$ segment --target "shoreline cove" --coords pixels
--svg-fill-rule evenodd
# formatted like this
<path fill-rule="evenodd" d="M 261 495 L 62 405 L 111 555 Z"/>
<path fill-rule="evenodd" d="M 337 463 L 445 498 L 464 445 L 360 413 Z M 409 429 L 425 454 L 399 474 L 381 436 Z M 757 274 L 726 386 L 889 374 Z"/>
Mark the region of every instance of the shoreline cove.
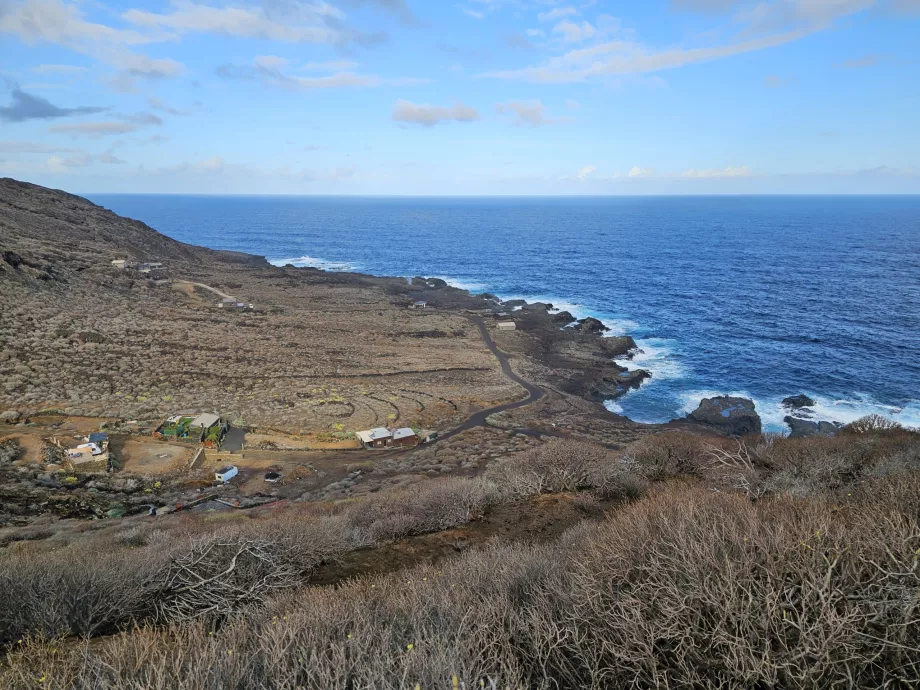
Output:
<path fill-rule="evenodd" d="M 471 295 L 494 294 L 502 303 L 518 300 L 532 303 L 548 303 L 554 305 L 549 314 L 568 312 L 577 319 L 595 318 L 610 330 L 601 337 L 629 336 L 635 340 L 636 348 L 627 355 L 614 358 L 616 363 L 631 371 L 647 371 L 650 376 L 618 397 L 604 400 L 602 407 L 637 424 L 659 425 L 681 420 L 696 408 L 702 399 L 720 396 L 744 397 L 753 401 L 766 431 L 788 434 L 790 430 L 783 418 L 795 412 L 782 405 L 783 398 L 802 392 L 815 400 L 815 405 L 795 415 L 813 421 L 826 421 L 847 424 L 867 415 L 876 414 L 888 417 L 908 428 L 920 428 L 920 400 L 911 401 L 902 407 L 882 403 L 863 393 L 855 393 L 850 398 L 840 398 L 806 390 L 797 390 L 771 397 L 755 395 L 744 390 L 688 389 L 678 392 L 678 416 L 647 416 L 631 411 L 628 404 L 644 393 L 650 396 L 649 390 L 662 381 L 677 381 L 688 376 L 680 361 L 679 344 L 675 339 L 650 336 L 647 329 L 628 317 L 619 317 L 564 299 L 545 294 L 504 294 L 490 289 L 487 283 L 471 278 L 456 278 L 444 275 L 425 276 L 442 280 L 450 287 L 465 291 Z M 402 278 L 410 282 L 414 276 L 364 273 L 358 263 L 325 259 L 320 257 L 302 256 L 298 258 L 265 258 L 272 266 L 282 267 L 289 264 L 299 268 L 308 268 L 337 273 L 355 273 L 371 277 Z"/>

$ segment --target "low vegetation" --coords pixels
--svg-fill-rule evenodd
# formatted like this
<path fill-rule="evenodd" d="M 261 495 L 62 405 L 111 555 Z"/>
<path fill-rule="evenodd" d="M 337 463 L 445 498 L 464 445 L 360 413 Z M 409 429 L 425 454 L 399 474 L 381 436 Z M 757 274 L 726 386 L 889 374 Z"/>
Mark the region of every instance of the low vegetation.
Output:
<path fill-rule="evenodd" d="M 719 687 L 909 687 L 920 683 L 920 434 L 859 423 L 837 438 L 791 439 L 760 437 L 739 441 L 660 433 L 617 453 L 589 444 L 556 441 L 493 464 L 480 477 L 442 479 L 339 503 L 297 504 L 261 518 L 178 516 L 171 521 L 107 522 L 52 549 L 37 551 L 27 546 L 50 538 L 48 530 L 10 543 L 0 558 L 0 639 L 7 650 L 0 686 L 79 688 L 284 688 L 471 687 L 584 688 L 672 686 Z M 600 522 L 586 522 L 550 544 L 494 544 L 433 565 L 324 588 L 304 588 L 314 567 L 355 549 L 374 547 L 400 537 L 442 530 L 477 519 L 496 505 L 557 491 L 575 493 L 586 507 L 615 497 L 630 501 Z"/>

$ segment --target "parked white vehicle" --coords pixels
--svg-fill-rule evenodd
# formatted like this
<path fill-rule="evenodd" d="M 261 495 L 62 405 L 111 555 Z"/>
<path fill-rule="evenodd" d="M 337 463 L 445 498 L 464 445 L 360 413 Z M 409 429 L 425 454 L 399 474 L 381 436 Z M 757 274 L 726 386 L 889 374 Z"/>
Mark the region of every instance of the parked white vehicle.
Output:
<path fill-rule="evenodd" d="M 215 474 L 215 479 L 220 482 L 227 483 L 239 473 L 238 467 L 230 465 L 219 470 Z"/>

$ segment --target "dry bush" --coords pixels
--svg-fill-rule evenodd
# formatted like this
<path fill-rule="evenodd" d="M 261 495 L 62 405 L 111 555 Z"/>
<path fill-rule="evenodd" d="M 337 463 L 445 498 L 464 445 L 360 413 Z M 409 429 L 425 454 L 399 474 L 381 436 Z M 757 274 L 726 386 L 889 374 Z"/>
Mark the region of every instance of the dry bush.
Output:
<path fill-rule="evenodd" d="M 683 475 L 697 475 L 706 461 L 706 453 L 708 448 L 719 441 L 715 439 L 705 439 L 695 435 L 677 432 L 668 432 L 647 436 L 632 444 L 624 452 L 624 456 L 637 464 L 648 479 L 655 481 Z"/>
<path fill-rule="evenodd" d="M 18 458 L 21 451 L 20 445 L 16 439 L 7 439 L 7 440 L 0 442 L 0 464 L 10 463 Z"/>
<path fill-rule="evenodd" d="M 469 521 L 478 515 L 491 500 L 488 485 L 481 480 L 460 478 L 446 478 L 383 493 L 358 502 L 347 511 L 346 516 L 353 528 L 365 531 L 369 543 L 393 539 L 412 534 L 419 534 L 446 529 Z"/>
<path fill-rule="evenodd" d="M 742 496 L 672 486 L 628 506 L 603 522 L 576 528 L 554 544 L 539 546 L 497 546 L 467 553 L 450 562 L 343 585 L 282 594 L 261 611 L 249 611 L 215 633 L 197 623 L 136 630 L 62 653 L 57 643 L 30 642 L 13 651 L 0 675 L 0 687 L 34 687 L 40 674 L 44 687 L 103 690 L 250 688 L 453 688 L 593 688 L 646 687 L 749 688 L 916 687 L 920 682 L 920 527 L 916 507 L 920 494 L 920 477 L 903 474 L 892 480 L 875 480 L 842 505 L 820 498 L 766 498 L 754 504 Z"/>
<path fill-rule="evenodd" d="M 262 604 L 279 590 L 292 587 L 300 581 L 302 570 L 280 543 L 269 538 L 253 539 L 239 533 L 233 533 L 195 540 L 181 553 L 172 558 L 161 570 L 153 575 L 151 588 L 157 619 L 161 621 L 214 617 L 223 617 L 248 607 Z"/>
<path fill-rule="evenodd" d="M 899 430 L 903 428 L 900 424 L 886 417 L 876 414 L 870 414 L 848 424 L 844 428 L 844 432 L 856 434 L 863 434 L 881 431 L 886 431 Z"/>
<path fill-rule="evenodd" d="M 37 554 L 7 553 L 0 558 L 0 646 L 28 635 L 60 636 L 65 635 L 91 636 L 114 628 L 130 620 L 147 606 L 150 587 L 146 584 L 151 570 L 158 567 L 152 552 L 133 554 L 105 555 L 68 551 Z"/>
<path fill-rule="evenodd" d="M 506 499 L 519 499 L 546 492 L 550 493 L 594 489 L 598 497 L 604 499 L 623 498 L 634 498 L 644 493 L 646 483 L 638 473 L 638 466 L 629 457 L 620 457 L 600 445 L 556 439 L 539 447 L 517 454 L 506 460 L 490 466 L 485 476 Z"/>

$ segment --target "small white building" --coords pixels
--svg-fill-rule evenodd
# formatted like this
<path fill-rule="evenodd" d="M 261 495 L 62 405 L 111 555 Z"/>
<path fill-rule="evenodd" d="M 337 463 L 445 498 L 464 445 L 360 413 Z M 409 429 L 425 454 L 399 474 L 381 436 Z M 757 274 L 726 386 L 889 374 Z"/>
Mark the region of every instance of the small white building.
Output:
<path fill-rule="evenodd" d="M 112 260 L 111 263 L 113 267 L 120 269 L 126 269 L 130 263 L 126 260 L 121 259 L 119 260 Z"/>
<path fill-rule="evenodd" d="M 209 429 L 219 423 L 220 419 L 219 415 L 211 413 L 203 413 L 194 418 L 189 424 L 189 428 Z"/>
<path fill-rule="evenodd" d="M 392 432 L 386 428 L 380 427 L 369 430 L 356 432 L 356 436 L 361 441 L 365 448 L 381 448 L 389 446 L 392 442 L 393 436 Z"/>
<path fill-rule="evenodd" d="M 499 322 L 497 325 L 498 330 L 503 331 L 516 331 L 516 323 L 512 321 L 508 321 L 506 322 Z"/>
<path fill-rule="evenodd" d="M 410 305 L 410 309 L 426 309 L 428 305 L 426 301 L 417 301 Z"/>
<path fill-rule="evenodd" d="M 226 483 L 238 475 L 239 471 L 237 467 L 230 465 L 218 470 L 215 474 L 215 480 Z"/>

